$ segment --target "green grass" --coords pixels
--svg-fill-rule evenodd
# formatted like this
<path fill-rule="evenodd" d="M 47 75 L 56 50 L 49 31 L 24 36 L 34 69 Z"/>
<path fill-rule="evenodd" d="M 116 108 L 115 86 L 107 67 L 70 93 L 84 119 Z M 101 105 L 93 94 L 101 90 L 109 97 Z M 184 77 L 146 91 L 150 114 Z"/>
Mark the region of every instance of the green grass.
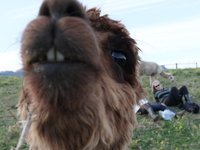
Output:
<path fill-rule="evenodd" d="M 0 149 L 3 150 L 9 150 L 11 146 L 15 146 L 16 145 L 19 134 L 19 126 L 17 123 L 16 104 L 18 99 L 19 93 L 19 89 L 21 85 L 21 79 L 16 77 L 0 77 Z"/>
<path fill-rule="evenodd" d="M 149 116 L 145 115 L 137 115 L 138 123 L 133 133 L 132 142 L 130 146 L 131 150 L 200 150 L 200 114 L 195 114 L 197 115 L 186 113 L 182 118 L 174 119 L 171 121 L 167 121 L 161 120 L 157 122 L 153 122 Z M 16 146 L 20 131 L 18 122 L 17 117 L 17 112 L 16 105 L 18 100 L 20 87 L 21 89 L 22 82 L 21 78 L 15 77 L 0 77 L 0 150 L 10 150 L 11 146 Z M 188 86 L 190 92 L 192 96 L 192 100 L 200 105 L 200 69 L 180 69 L 178 70 L 170 70 L 175 76 L 175 82 L 171 82 L 165 79 L 159 78 L 164 85 L 169 86 L 178 86 L 184 85 Z M 143 86 L 147 94 L 150 101 L 154 103 L 154 101 L 149 84 L 149 80 L 146 76 L 143 80 Z M 24 146 L 22 150 L 29 149 Z"/>
<path fill-rule="evenodd" d="M 137 115 L 138 124 L 136 128 L 133 133 L 133 138 L 132 142 L 130 146 L 132 150 L 190 150 L 200 150 L 200 114 L 194 114 L 186 113 L 182 118 L 174 119 L 171 121 L 167 121 L 161 120 L 157 122 L 153 122 L 150 117 L 142 115 Z M 174 86 L 180 87 L 182 85 L 186 85 L 189 89 L 190 94 L 191 93 L 192 97 L 192 101 L 196 102 L 196 103 L 200 104 L 200 68 L 196 69 L 190 69 L 170 70 L 175 76 L 175 81 L 171 82 L 167 80 L 160 77 L 158 78 L 165 87 L 169 87 Z M 151 102 L 155 102 L 153 97 L 149 83 L 149 78 L 145 77 L 142 82 L 145 90 L 150 101 Z"/>

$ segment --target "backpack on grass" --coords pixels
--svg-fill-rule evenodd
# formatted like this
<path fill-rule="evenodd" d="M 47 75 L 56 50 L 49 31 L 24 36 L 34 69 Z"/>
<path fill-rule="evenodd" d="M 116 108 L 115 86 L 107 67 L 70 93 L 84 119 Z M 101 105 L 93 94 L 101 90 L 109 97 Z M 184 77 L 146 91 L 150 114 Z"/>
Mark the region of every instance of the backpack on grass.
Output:
<path fill-rule="evenodd" d="M 191 103 L 186 103 L 185 106 L 185 110 L 188 112 L 196 114 L 199 113 L 199 105 L 193 102 Z"/>

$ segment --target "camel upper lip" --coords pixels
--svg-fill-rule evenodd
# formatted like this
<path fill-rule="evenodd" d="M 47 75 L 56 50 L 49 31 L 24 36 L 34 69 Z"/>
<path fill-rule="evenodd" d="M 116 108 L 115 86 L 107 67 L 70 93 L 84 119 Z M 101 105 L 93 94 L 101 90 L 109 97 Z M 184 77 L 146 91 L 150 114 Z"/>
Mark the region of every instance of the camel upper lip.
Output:
<path fill-rule="evenodd" d="M 76 56 L 73 54 L 74 55 L 69 54 L 65 55 L 60 51 L 54 48 L 50 48 L 44 56 L 44 54 L 42 55 L 35 55 L 35 57 L 34 57 L 30 60 L 30 64 L 52 64 L 57 63 L 55 64 L 59 63 L 61 64 L 74 63 L 85 63 L 87 62 L 84 57 L 80 57 Z"/>

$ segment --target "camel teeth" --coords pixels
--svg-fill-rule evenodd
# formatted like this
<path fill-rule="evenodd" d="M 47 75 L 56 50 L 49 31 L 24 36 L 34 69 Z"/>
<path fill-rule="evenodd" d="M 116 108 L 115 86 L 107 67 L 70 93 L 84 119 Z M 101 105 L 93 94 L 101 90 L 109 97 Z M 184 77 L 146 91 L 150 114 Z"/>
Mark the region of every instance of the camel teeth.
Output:
<path fill-rule="evenodd" d="M 47 60 L 53 62 L 51 61 L 60 62 L 64 61 L 64 55 L 60 52 L 59 51 L 54 49 L 55 48 L 51 48 L 47 53 Z"/>

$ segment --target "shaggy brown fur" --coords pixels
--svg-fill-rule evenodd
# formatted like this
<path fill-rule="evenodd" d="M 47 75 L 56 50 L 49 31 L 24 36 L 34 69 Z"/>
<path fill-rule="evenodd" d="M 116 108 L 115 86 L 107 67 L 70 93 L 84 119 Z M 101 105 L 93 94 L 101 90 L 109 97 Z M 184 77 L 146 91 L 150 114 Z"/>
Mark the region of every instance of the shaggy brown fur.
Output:
<path fill-rule="evenodd" d="M 38 17 L 29 23 L 24 32 L 22 37 L 21 50 L 24 74 L 24 81 L 22 93 L 19 102 L 19 112 L 22 120 L 26 120 L 29 111 L 32 115 L 32 122 L 27 137 L 27 141 L 30 145 L 30 150 L 123 150 L 128 149 L 135 121 L 135 115 L 133 112 L 132 107 L 140 97 L 141 87 L 138 81 L 137 64 L 138 66 L 138 49 L 134 40 L 129 37 L 129 34 L 123 25 L 117 21 L 112 20 L 106 16 L 100 16 L 100 11 L 96 9 L 91 9 L 86 12 L 80 4 L 73 0 L 45 0 L 40 9 Z M 122 59 L 123 64 L 119 63 Z"/>

